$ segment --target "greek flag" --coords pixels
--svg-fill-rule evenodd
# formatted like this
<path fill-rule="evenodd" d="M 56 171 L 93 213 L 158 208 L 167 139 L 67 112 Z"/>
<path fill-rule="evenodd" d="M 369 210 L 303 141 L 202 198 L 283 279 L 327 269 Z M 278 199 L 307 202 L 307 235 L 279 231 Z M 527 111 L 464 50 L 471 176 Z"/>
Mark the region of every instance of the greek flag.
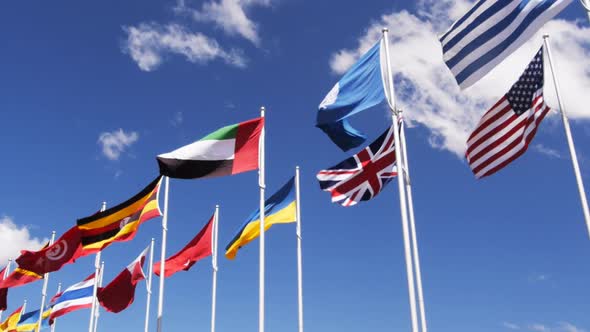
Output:
<path fill-rule="evenodd" d="M 457 82 L 462 89 L 466 88 L 474 84 L 536 33 L 542 26 L 565 8 L 573 0 L 479 0 L 466 14 L 455 22 L 440 38 L 443 50 L 443 59 L 455 77 Z"/>

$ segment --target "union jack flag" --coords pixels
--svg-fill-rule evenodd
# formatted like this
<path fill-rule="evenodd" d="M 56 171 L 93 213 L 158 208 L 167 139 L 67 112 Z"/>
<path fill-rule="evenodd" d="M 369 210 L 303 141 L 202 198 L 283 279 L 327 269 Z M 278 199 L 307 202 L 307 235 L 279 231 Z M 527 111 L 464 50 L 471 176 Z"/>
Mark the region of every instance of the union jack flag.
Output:
<path fill-rule="evenodd" d="M 391 179 L 397 176 L 397 167 L 395 151 L 394 129 L 393 125 L 387 130 L 380 137 L 363 150 L 342 162 L 326 170 L 320 171 L 317 175 L 321 189 L 330 192 L 332 197 L 332 202 L 341 204 L 346 207 L 354 205 L 361 201 L 366 201 L 371 199 L 376 196 Z"/>

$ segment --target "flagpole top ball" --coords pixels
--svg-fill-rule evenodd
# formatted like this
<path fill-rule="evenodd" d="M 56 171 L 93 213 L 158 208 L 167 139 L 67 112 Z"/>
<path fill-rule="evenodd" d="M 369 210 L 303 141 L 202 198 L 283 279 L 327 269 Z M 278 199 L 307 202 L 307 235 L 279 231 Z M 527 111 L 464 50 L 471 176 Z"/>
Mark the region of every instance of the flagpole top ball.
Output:
<path fill-rule="evenodd" d="M 549 34 L 543 34 L 543 38 L 546 39 L 550 38 L 549 37 Z"/>
<path fill-rule="evenodd" d="M 387 32 L 390 30 L 387 28 L 382 28 L 382 32 Z"/>

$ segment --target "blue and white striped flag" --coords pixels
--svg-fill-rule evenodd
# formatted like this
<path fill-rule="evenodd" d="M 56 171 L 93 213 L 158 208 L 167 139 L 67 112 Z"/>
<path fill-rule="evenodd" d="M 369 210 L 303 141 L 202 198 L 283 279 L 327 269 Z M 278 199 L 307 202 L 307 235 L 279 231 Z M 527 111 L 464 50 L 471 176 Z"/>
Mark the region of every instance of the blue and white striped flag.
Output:
<path fill-rule="evenodd" d="M 466 88 L 474 84 L 536 33 L 542 26 L 565 8 L 573 0 L 479 0 L 468 12 L 454 23 L 440 38 L 443 50 L 443 59 L 455 77 L 457 82 L 462 89 Z"/>

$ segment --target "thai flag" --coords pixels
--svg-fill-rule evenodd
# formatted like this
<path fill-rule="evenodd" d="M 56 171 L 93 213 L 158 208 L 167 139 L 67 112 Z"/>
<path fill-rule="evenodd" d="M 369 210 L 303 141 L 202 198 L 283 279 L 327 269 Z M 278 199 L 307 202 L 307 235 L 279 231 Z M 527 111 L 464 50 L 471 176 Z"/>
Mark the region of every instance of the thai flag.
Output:
<path fill-rule="evenodd" d="M 53 308 L 50 317 L 50 324 L 57 318 L 73 311 L 92 307 L 94 284 L 95 286 L 95 274 L 93 274 L 81 282 L 71 286 L 61 293 L 58 294 L 52 298 L 51 303 Z"/>

